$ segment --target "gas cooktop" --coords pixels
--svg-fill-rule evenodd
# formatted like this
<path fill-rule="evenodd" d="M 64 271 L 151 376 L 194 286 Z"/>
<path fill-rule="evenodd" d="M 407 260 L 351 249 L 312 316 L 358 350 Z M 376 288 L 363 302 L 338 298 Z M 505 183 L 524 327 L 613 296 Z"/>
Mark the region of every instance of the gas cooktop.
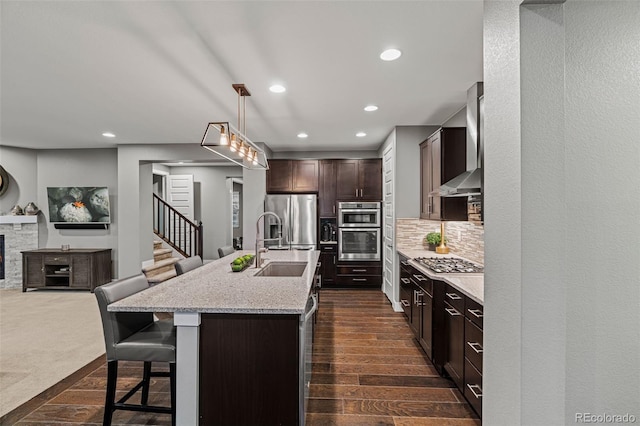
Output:
<path fill-rule="evenodd" d="M 412 259 L 436 273 L 483 273 L 484 270 L 482 266 L 473 263 L 462 259 L 441 257 L 419 257 L 419 258 Z"/>

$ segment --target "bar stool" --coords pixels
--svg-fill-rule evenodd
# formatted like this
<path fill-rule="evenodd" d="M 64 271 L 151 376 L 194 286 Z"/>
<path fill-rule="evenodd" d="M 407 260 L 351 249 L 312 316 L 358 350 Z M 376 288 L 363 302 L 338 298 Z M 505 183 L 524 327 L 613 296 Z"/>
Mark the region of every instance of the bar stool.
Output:
<path fill-rule="evenodd" d="M 218 253 L 220 258 L 221 258 L 230 254 L 234 252 L 235 250 L 233 246 L 226 246 L 218 248 Z"/>
<path fill-rule="evenodd" d="M 198 255 L 183 259 L 175 263 L 175 267 L 177 275 L 181 275 L 187 272 L 203 265 L 202 258 Z"/>
<path fill-rule="evenodd" d="M 94 292 L 97 299 L 102 321 L 105 342 L 108 371 L 107 376 L 107 388 L 104 411 L 103 426 L 111 426 L 113 411 L 120 410 L 165 413 L 171 414 L 173 426 L 175 426 L 176 392 L 175 376 L 176 372 L 176 330 L 171 321 L 154 321 L 152 312 L 111 312 L 106 309 L 108 305 L 150 287 L 144 275 L 140 274 L 97 287 Z M 118 366 L 118 361 L 144 361 L 143 377 L 141 381 L 119 400 L 115 402 Z M 151 377 L 170 377 L 171 399 L 171 407 L 165 407 L 148 405 L 149 386 Z M 151 362 L 169 362 L 169 372 L 151 372 Z M 125 403 L 126 401 L 142 388 L 141 405 Z"/>

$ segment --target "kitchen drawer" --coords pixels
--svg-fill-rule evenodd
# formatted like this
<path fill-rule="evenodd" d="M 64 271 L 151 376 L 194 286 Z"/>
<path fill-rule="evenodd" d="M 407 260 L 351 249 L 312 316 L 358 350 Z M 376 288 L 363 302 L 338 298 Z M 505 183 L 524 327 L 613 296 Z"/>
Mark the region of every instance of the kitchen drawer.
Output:
<path fill-rule="evenodd" d="M 338 266 L 337 273 L 340 275 L 382 275 L 382 270 L 381 266 L 347 266 L 341 265 L 343 266 Z"/>
<path fill-rule="evenodd" d="M 411 276 L 411 280 L 419 287 L 430 296 L 433 297 L 433 281 L 422 274 L 418 273 L 413 273 Z"/>
<path fill-rule="evenodd" d="M 483 328 L 483 306 L 480 304 L 468 298 L 466 300 L 466 307 L 465 314 L 466 318 L 467 318 L 481 329 Z"/>
<path fill-rule="evenodd" d="M 482 374 L 483 366 L 483 331 L 475 325 L 467 318 L 465 321 L 465 356 L 476 368 Z"/>
<path fill-rule="evenodd" d="M 337 253 L 337 244 L 321 244 L 320 247 L 320 251 L 323 253 L 331 252 L 333 253 Z"/>
<path fill-rule="evenodd" d="M 449 285 L 446 285 L 445 290 L 445 295 L 444 300 L 448 303 L 460 313 L 464 313 L 465 303 L 465 298 L 463 293 Z"/>
<path fill-rule="evenodd" d="M 67 255 L 45 255 L 44 258 L 44 262 L 45 264 L 56 265 L 69 265 L 70 263 L 70 257 Z"/>
<path fill-rule="evenodd" d="M 465 384 L 463 394 L 467 400 L 480 417 L 482 416 L 482 374 L 467 360 L 465 360 Z"/>
<path fill-rule="evenodd" d="M 377 285 L 381 285 L 382 279 L 382 275 L 336 275 L 336 283 L 339 285 L 361 285 L 368 286 Z"/>

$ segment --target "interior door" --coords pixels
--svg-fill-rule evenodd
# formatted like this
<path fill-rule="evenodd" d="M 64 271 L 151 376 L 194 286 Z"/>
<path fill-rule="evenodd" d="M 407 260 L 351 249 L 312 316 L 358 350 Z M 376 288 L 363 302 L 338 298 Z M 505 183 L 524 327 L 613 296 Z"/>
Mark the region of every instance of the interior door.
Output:
<path fill-rule="evenodd" d="M 194 192 L 193 175 L 169 175 L 167 181 L 167 202 L 180 213 L 191 221 L 194 221 Z M 181 229 L 178 235 L 180 240 L 186 247 L 190 247 L 190 235 L 183 229 Z"/>
<path fill-rule="evenodd" d="M 385 150 L 383 154 L 383 219 L 382 223 L 383 227 L 383 235 L 384 247 L 383 254 L 384 258 L 383 281 L 383 290 L 390 300 L 398 300 L 393 296 L 394 264 L 395 251 L 393 250 L 394 240 L 394 209 L 393 186 L 393 180 L 394 172 L 393 168 L 394 160 L 394 148 L 392 143 Z"/>

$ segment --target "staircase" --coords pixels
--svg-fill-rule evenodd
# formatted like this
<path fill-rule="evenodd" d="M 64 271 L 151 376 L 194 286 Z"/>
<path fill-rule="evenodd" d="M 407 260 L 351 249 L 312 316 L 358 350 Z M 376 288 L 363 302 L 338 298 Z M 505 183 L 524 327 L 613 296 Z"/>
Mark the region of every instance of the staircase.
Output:
<path fill-rule="evenodd" d="M 152 265 L 142 268 L 142 271 L 145 275 L 149 283 L 153 285 L 167 280 L 176 276 L 176 273 L 174 264 L 180 260 L 172 256 L 173 250 L 170 248 L 164 248 L 162 240 L 154 240 L 153 252 L 154 262 Z"/>

